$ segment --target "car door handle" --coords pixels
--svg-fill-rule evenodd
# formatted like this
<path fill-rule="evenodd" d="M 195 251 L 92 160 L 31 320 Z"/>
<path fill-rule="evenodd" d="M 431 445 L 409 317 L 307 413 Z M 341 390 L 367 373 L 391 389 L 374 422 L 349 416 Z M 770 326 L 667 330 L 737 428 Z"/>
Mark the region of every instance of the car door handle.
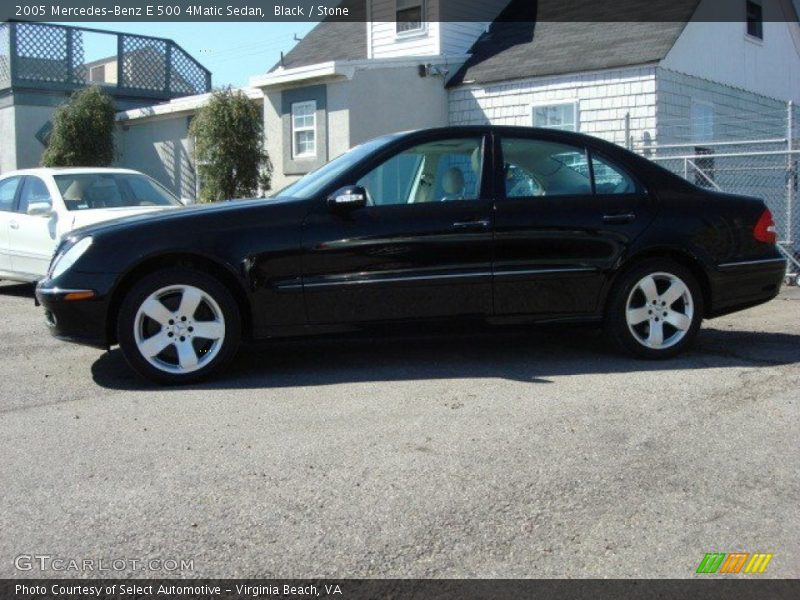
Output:
<path fill-rule="evenodd" d="M 492 223 L 487 219 L 482 219 L 480 220 L 474 220 L 468 221 L 456 222 L 452 224 L 453 229 L 461 230 L 474 229 L 488 229 Z"/>
<path fill-rule="evenodd" d="M 634 221 L 636 217 L 635 213 L 631 212 L 625 213 L 607 214 L 602 216 L 603 223 L 614 224 L 620 224 L 629 223 Z"/>
<path fill-rule="evenodd" d="M 9 225 L 11 229 L 18 230 L 19 228 L 19 223 L 13 220 L 9 222 Z"/>

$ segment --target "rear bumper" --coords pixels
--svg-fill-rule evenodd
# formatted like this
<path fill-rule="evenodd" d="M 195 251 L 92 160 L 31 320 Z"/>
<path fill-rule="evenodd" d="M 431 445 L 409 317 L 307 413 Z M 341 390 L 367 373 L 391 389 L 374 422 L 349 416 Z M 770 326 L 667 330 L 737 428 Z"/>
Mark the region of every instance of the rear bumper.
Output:
<path fill-rule="evenodd" d="M 777 296 L 786 271 L 786 260 L 780 256 L 772 258 L 721 264 L 710 278 L 711 304 L 707 311 L 707 317 L 711 318 L 720 316 L 767 302 Z"/>

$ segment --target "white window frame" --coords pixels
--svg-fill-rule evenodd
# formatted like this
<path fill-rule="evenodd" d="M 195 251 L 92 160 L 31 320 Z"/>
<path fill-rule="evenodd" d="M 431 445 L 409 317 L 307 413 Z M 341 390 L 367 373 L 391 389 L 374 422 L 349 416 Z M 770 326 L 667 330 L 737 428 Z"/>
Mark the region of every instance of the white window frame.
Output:
<path fill-rule="evenodd" d="M 395 0 L 395 34 L 396 38 L 414 37 L 427 34 L 428 25 L 426 17 L 426 6 L 427 0 Z M 399 10 L 412 8 L 418 6 L 419 6 L 421 12 L 420 27 L 400 32 L 397 29 L 399 23 L 397 16 Z M 406 2 L 406 6 L 400 7 L 399 5 L 401 1 Z"/>
<path fill-rule="evenodd" d="M 317 133 L 316 129 L 317 121 L 317 104 L 316 100 L 310 100 L 306 101 L 294 102 L 291 105 L 291 132 L 292 158 L 315 158 L 317 155 Z M 298 153 L 296 133 L 305 131 L 313 131 L 313 150 L 308 152 Z M 296 112 L 300 106 L 312 106 L 311 110 L 312 124 L 299 127 L 295 124 Z"/>
<path fill-rule="evenodd" d="M 711 142 L 714 140 L 714 134 L 716 115 L 715 107 L 713 103 L 708 101 L 699 100 L 692 98 L 690 104 L 690 126 L 691 144 L 699 144 Z M 711 116 L 710 123 L 710 134 L 707 139 L 700 139 L 700 136 L 696 135 L 697 131 L 697 122 L 695 111 L 695 107 L 702 107 L 710 109 Z"/>
<path fill-rule="evenodd" d="M 546 101 L 536 102 L 532 104 L 530 109 L 531 121 L 532 126 L 552 129 L 562 131 L 580 132 L 579 109 L 579 100 L 559 100 L 557 101 Z M 558 106 L 572 106 L 573 122 L 572 129 L 565 129 L 561 127 L 557 127 L 544 125 L 537 125 L 535 122 L 535 111 L 540 108 L 547 107 L 555 107 Z"/>

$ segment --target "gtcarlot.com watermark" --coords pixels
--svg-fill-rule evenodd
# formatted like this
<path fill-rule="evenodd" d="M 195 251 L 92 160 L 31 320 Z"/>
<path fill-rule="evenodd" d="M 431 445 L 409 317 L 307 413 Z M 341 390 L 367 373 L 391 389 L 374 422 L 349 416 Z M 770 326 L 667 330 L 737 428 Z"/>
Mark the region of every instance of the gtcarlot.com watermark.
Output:
<path fill-rule="evenodd" d="M 166 572 L 173 572 L 194 571 L 193 559 L 170 559 L 104 558 L 73 558 L 41 554 L 20 554 L 14 558 L 15 569 L 21 571 L 62 572 L 130 572 L 137 571 Z"/>

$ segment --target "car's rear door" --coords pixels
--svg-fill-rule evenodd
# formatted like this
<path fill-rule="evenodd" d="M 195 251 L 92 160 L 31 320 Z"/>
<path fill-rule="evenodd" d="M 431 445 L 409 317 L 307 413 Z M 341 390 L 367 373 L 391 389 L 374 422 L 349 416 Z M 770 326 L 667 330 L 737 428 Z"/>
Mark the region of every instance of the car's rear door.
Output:
<path fill-rule="evenodd" d="M 11 271 L 10 237 L 11 225 L 15 215 L 13 211 L 22 180 L 22 176 L 14 176 L 0 180 L 0 271 L 9 272 Z"/>
<path fill-rule="evenodd" d="M 56 243 L 56 213 L 28 215 L 28 208 L 34 204 L 48 204 L 52 211 L 53 203 L 51 193 L 43 179 L 37 176 L 27 175 L 22 182 L 22 186 L 15 208 L 10 235 L 12 271 L 40 278 L 46 274 Z"/>
<path fill-rule="evenodd" d="M 653 219 L 655 211 L 651 200 L 637 178 L 616 159 L 612 160 L 568 136 L 559 134 L 521 132 L 498 136 L 496 147 L 499 196 L 495 218 L 494 297 L 496 315 L 529 314 L 554 317 L 590 314 L 597 312 L 601 292 L 611 270 L 630 244 Z"/>
<path fill-rule="evenodd" d="M 303 286 L 309 321 L 315 324 L 402 320 L 433 317 L 488 316 L 492 311 L 491 270 L 492 178 L 484 175 L 484 157 L 491 149 L 484 129 L 476 132 L 431 134 L 416 137 L 381 157 L 345 183 L 363 186 L 367 190 L 368 206 L 344 211 L 331 208 L 321 198 L 307 219 L 303 235 L 304 253 Z"/>

